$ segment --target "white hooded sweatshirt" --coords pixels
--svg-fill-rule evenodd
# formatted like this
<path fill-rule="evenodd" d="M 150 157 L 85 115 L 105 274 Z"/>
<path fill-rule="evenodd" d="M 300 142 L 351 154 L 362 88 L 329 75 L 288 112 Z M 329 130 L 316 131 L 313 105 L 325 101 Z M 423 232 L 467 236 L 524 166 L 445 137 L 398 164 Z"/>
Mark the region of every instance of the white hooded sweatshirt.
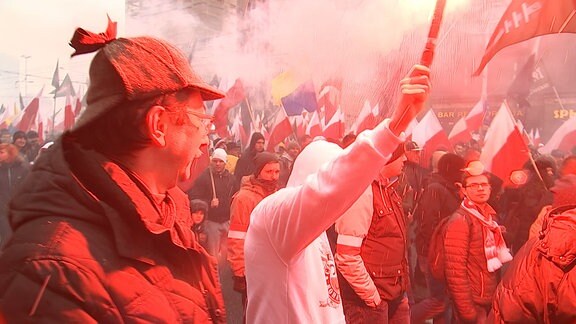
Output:
<path fill-rule="evenodd" d="M 376 177 L 391 155 L 402 140 L 391 133 L 384 122 L 373 130 L 361 133 L 354 144 L 344 150 L 335 144 L 323 141 L 311 142 L 296 159 L 287 187 L 265 198 L 252 212 L 244 247 L 248 298 L 247 323 L 345 323 L 334 261 L 325 232 L 358 198 Z"/>

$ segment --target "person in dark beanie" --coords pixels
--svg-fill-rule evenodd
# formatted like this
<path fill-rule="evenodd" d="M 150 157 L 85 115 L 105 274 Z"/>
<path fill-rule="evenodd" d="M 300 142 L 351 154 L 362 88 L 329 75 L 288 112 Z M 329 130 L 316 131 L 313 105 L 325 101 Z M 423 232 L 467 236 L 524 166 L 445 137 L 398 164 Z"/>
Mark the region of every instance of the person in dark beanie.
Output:
<path fill-rule="evenodd" d="M 428 248 L 432 238 L 434 230 L 441 220 L 452 215 L 458 208 L 462 200 L 460 191 L 465 161 L 462 157 L 453 153 L 445 153 L 438 162 L 438 173 L 432 173 L 424 190 L 418 206 L 415 212 L 414 218 L 418 223 L 416 230 L 416 238 L 415 242 L 418 259 L 419 270 L 424 274 L 429 293 L 429 297 L 419 302 L 411 308 L 411 323 L 421 323 L 432 318 L 441 322 L 444 317 L 448 298 L 446 291 L 446 285 L 433 277 L 429 270 L 428 259 Z"/>
<path fill-rule="evenodd" d="M 235 169 L 234 174 L 239 185 L 242 178 L 247 175 L 253 174 L 255 170 L 254 157 L 259 153 L 264 151 L 265 147 L 265 137 L 260 133 L 256 132 L 252 134 L 249 146 L 242 154 L 238 160 Z"/>
<path fill-rule="evenodd" d="M 205 247 L 207 239 L 203 224 L 204 224 L 205 217 L 208 211 L 208 204 L 204 201 L 200 199 L 194 199 L 190 201 L 190 209 L 192 220 L 193 225 L 192 230 L 195 234 L 198 241 L 201 245 Z"/>
<path fill-rule="evenodd" d="M 233 198 L 231 208 L 230 230 L 228 233 L 228 260 L 233 275 L 234 285 L 233 289 L 241 294 L 245 314 L 246 300 L 247 296 L 246 285 L 244 257 L 244 241 L 250 222 L 250 214 L 260 201 L 277 190 L 280 171 L 280 164 L 276 155 L 268 152 L 257 153 L 254 159 L 256 169 L 252 175 L 245 176 L 242 180 L 240 189 Z"/>
<path fill-rule="evenodd" d="M 112 323 L 137 322 L 176 323 L 226 323 L 225 312 L 215 261 L 200 245 L 193 234 L 188 196 L 177 187 L 177 183 L 188 178 L 193 160 L 201 155 L 200 146 L 208 143 L 208 133 L 212 117 L 206 114 L 204 101 L 225 97 L 223 93 L 205 83 L 191 68 L 186 56 L 174 46 L 162 40 L 150 37 L 116 38 L 116 23 L 109 21 L 107 32 L 97 34 L 78 28 L 70 43 L 77 50 L 73 55 L 96 52 L 90 66 L 86 109 L 71 130 L 65 133 L 36 161 L 35 166 L 10 202 L 9 219 L 14 233 L 0 255 L 0 313 L 7 323 L 42 322 Z"/>

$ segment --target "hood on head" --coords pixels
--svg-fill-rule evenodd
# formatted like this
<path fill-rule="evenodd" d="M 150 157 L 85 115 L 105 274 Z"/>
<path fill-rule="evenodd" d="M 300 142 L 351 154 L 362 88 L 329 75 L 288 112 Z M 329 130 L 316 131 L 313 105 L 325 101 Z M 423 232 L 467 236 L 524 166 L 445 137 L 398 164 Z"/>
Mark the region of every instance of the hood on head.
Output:
<path fill-rule="evenodd" d="M 296 159 L 293 166 L 293 170 L 288 180 L 287 187 L 293 187 L 302 185 L 308 176 L 317 172 L 321 166 L 332 160 L 343 152 L 343 150 L 339 145 L 325 141 L 319 140 L 320 141 L 315 141 L 306 146 Z"/>

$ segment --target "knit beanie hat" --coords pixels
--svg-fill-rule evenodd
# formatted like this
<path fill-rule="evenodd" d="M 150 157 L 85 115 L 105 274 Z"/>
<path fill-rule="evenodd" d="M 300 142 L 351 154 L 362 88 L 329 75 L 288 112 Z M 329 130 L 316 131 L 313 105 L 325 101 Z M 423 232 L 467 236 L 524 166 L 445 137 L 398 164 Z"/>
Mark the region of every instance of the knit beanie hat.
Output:
<path fill-rule="evenodd" d="M 221 148 L 216 148 L 218 149 L 215 149 L 212 155 L 211 159 L 218 159 L 226 163 L 227 161 L 227 154 L 225 150 Z"/>
<path fill-rule="evenodd" d="M 190 211 L 192 212 L 203 211 L 205 215 L 206 214 L 208 210 L 208 204 L 204 201 L 200 199 L 194 199 L 190 201 Z"/>
<path fill-rule="evenodd" d="M 444 178 L 450 182 L 459 182 L 462 180 L 463 170 L 465 166 L 465 160 L 461 157 L 453 153 L 447 153 L 441 157 L 438 163 L 438 173 Z"/>
<path fill-rule="evenodd" d="M 90 84 L 87 93 L 87 106 L 85 111 L 76 122 L 75 129 L 82 127 L 125 102 L 143 100 L 189 88 L 195 89 L 200 92 L 204 100 L 212 100 L 225 97 L 223 93 L 204 82 L 192 69 L 184 54 L 174 46 L 162 40 L 150 37 L 120 38 L 116 39 L 116 23 L 108 19 L 108 27 L 105 33 L 96 34 L 78 27 L 69 43 L 76 51 L 71 56 L 98 51 L 91 63 L 89 72 L 90 78 Z"/>
<path fill-rule="evenodd" d="M 274 154 L 269 152 L 262 152 L 257 154 L 254 158 L 255 170 L 254 175 L 257 177 L 260 173 L 266 164 L 272 163 L 274 163 L 272 162 L 279 163 L 278 157 Z"/>
<path fill-rule="evenodd" d="M 432 172 L 438 173 L 438 166 L 440 158 L 444 155 L 448 153 L 448 152 L 440 150 L 439 150 L 432 152 L 431 160 Z"/>
<path fill-rule="evenodd" d="M 552 207 L 555 208 L 560 206 L 571 205 L 576 204 L 576 175 L 570 174 L 562 177 L 556 180 L 554 186 L 550 189 L 553 193 L 553 202 Z"/>

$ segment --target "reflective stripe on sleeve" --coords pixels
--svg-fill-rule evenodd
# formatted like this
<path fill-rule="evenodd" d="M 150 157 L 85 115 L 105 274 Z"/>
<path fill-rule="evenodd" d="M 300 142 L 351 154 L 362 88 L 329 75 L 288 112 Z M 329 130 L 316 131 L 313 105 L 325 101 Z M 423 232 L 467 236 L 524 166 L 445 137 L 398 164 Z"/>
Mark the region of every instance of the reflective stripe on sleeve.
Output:
<path fill-rule="evenodd" d="M 246 236 L 246 232 L 240 231 L 236 231 L 230 230 L 228 233 L 228 238 L 236 239 L 240 239 L 244 240 Z"/>
<path fill-rule="evenodd" d="M 362 245 L 363 239 L 362 237 L 353 236 L 349 235 L 338 235 L 337 242 L 338 245 L 344 245 L 354 247 L 359 247 Z"/>

